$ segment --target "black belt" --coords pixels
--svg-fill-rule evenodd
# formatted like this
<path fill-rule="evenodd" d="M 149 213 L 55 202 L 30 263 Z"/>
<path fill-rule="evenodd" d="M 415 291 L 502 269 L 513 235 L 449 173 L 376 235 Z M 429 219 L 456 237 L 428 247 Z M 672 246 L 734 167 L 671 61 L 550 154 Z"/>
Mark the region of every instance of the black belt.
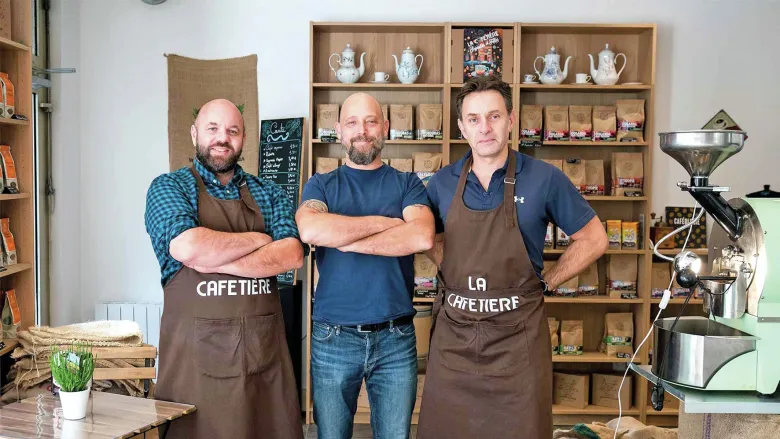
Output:
<path fill-rule="evenodd" d="M 397 326 L 405 325 L 413 322 L 414 316 L 410 315 L 410 316 L 401 317 L 397 319 L 379 323 L 374 324 L 362 325 L 343 325 L 342 327 L 355 329 L 361 333 L 368 333 L 377 332 L 386 328 L 388 328 L 392 325 Z"/>

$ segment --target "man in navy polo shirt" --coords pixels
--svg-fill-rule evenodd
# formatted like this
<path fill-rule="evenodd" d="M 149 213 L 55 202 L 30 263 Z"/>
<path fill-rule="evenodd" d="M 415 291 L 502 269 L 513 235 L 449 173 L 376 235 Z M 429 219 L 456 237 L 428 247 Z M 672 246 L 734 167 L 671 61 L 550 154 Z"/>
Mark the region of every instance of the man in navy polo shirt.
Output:
<path fill-rule="evenodd" d="M 311 365 L 315 420 L 320 438 L 334 439 L 351 438 L 359 391 L 364 378 L 371 407 L 371 423 L 375 437 L 407 438 L 416 397 L 417 377 L 417 355 L 413 319 L 415 312 L 412 302 L 414 284 L 413 254 L 432 249 L 435 231 L 434 220 L 424 186 L 416 174 L 400 172 L 380 161 L 389 126 L 378 102 L 368 94 L 356 93 L 343 102 L 336 130 L 346 154 L 346 164 L 327 174 L 315 174 L 305 185 L 296 218 L 302 241 L 316 246 L 316 263 L 320 274 L 314 301 L 311 349 Z"/>
<path fill-rule="evenodd" d="M 578 274 L 606 251 L 608 244 L 606 233 L 597 215 L 564 173 L 551 165 L 508 148 L 509 135 L 515 122 L 510 86 L 497 78 L 490 76 L 469 80 L 456 97 L 457 124 L 472 148 L 465 157 L 437 172 L 430 180 L 427 189 L 433 207 L 439 238 L 430 254 L 440 268 L 443 290 L 434 303 L 435 317 L 417 438 L 530 437 L 552 437 L 552 368 L 549 333 L 543 294 Z M 542 277 L 544 237 L 551 221 L 572 237 L 572 242 L 554 267 Z"/>

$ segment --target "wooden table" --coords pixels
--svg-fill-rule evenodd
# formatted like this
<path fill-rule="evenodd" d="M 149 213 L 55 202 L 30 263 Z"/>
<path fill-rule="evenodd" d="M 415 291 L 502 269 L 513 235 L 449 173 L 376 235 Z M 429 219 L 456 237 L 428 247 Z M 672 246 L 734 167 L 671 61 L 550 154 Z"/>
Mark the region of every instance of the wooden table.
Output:
<path fill-rule="evenodd" d="M 0 439 L 21 438 L 67 438 L 82 439 L 129 438 L 164 425 L 160 430 L 166 430 L 167 423 L 195 411 L 195 406 L 101 392 L 92 391 L 86 417 L 80 420 L 70 421 L 62 418 L 62 411 L 59 398 L 48 394 L 33 397 L 4 406 L 0 410 Z"/>

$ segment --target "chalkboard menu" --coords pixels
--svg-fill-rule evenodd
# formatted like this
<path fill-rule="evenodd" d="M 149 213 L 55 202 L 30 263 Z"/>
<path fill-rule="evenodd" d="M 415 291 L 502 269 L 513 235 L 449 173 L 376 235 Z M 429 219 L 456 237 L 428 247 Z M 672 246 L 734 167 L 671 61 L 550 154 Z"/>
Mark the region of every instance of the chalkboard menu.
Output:
<path fill-rule="evenodd" d="M 291 118 L 287 119 L 276 119 L 261 121 L 261 129 L 259 159 L 259 175 L 262 179 L 273 182 L 285 190 L 292 205 L 297 206 L 299 198 L 301 177 L 300 172 L 303 132 L 303 118 Z M 286 273 L 278 275 L 277 279 L 279 283 L 291 285 L 295 282 L 295 269 Z"/>

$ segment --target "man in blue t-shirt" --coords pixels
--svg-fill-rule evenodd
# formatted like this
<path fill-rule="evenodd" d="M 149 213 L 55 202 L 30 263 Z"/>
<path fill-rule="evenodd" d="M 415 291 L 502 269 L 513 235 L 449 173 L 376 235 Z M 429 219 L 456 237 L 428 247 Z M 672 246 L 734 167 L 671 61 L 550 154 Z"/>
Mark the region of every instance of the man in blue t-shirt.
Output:
<path fill-rule="evenodd" d="M 445 437 L 453 439 L 480 437 L 552 437 L 552 360 L 544 294 L 577 274 L 600 257 L 608 247 L 606 232 L 594 211 L 565 174 L 551 165 L 508 148 L 509 135 L 515 122 L 510 86 L 494 76 L 474 78 L 464 84 L 456 98 L 457 123 L 471 149 L 465 157 L 435 174 L 427 186 L 440 236 L 430 254 L 439 267 L 443 288 L 434 305 L 434 322 L 418 429 L 418 438 Z M 544 241 L 547 225 L 554 222 L 573 239 L 554 267 L 541 276 Z"/>
<path fill-rule="evenodd" d="M 413 319 L 415 312 L 412 302 L 414 284 L 413 255 L 432 249 L 435 231 L 434 219 L 424 185 L 416 174 L 400 172 L 382 162 L 381 154 L 389 127 L 378 102 L 369 94 L 357 93 L 346 99 L 342 106 L 336 130 L 346 154 L 346 164 L 327 174 L 315 174 L 305 185 L 296 219 L 302 241 L 314 245 L 319 278 L 314 298 L 311 349 L 311 365 L 315 420 L 320 438 L 351 438 L 358 396 L 364 378 L 372 411 L 371 422 L 375 437 L 408 438 L 417 389 L 417 355 Z"/>

